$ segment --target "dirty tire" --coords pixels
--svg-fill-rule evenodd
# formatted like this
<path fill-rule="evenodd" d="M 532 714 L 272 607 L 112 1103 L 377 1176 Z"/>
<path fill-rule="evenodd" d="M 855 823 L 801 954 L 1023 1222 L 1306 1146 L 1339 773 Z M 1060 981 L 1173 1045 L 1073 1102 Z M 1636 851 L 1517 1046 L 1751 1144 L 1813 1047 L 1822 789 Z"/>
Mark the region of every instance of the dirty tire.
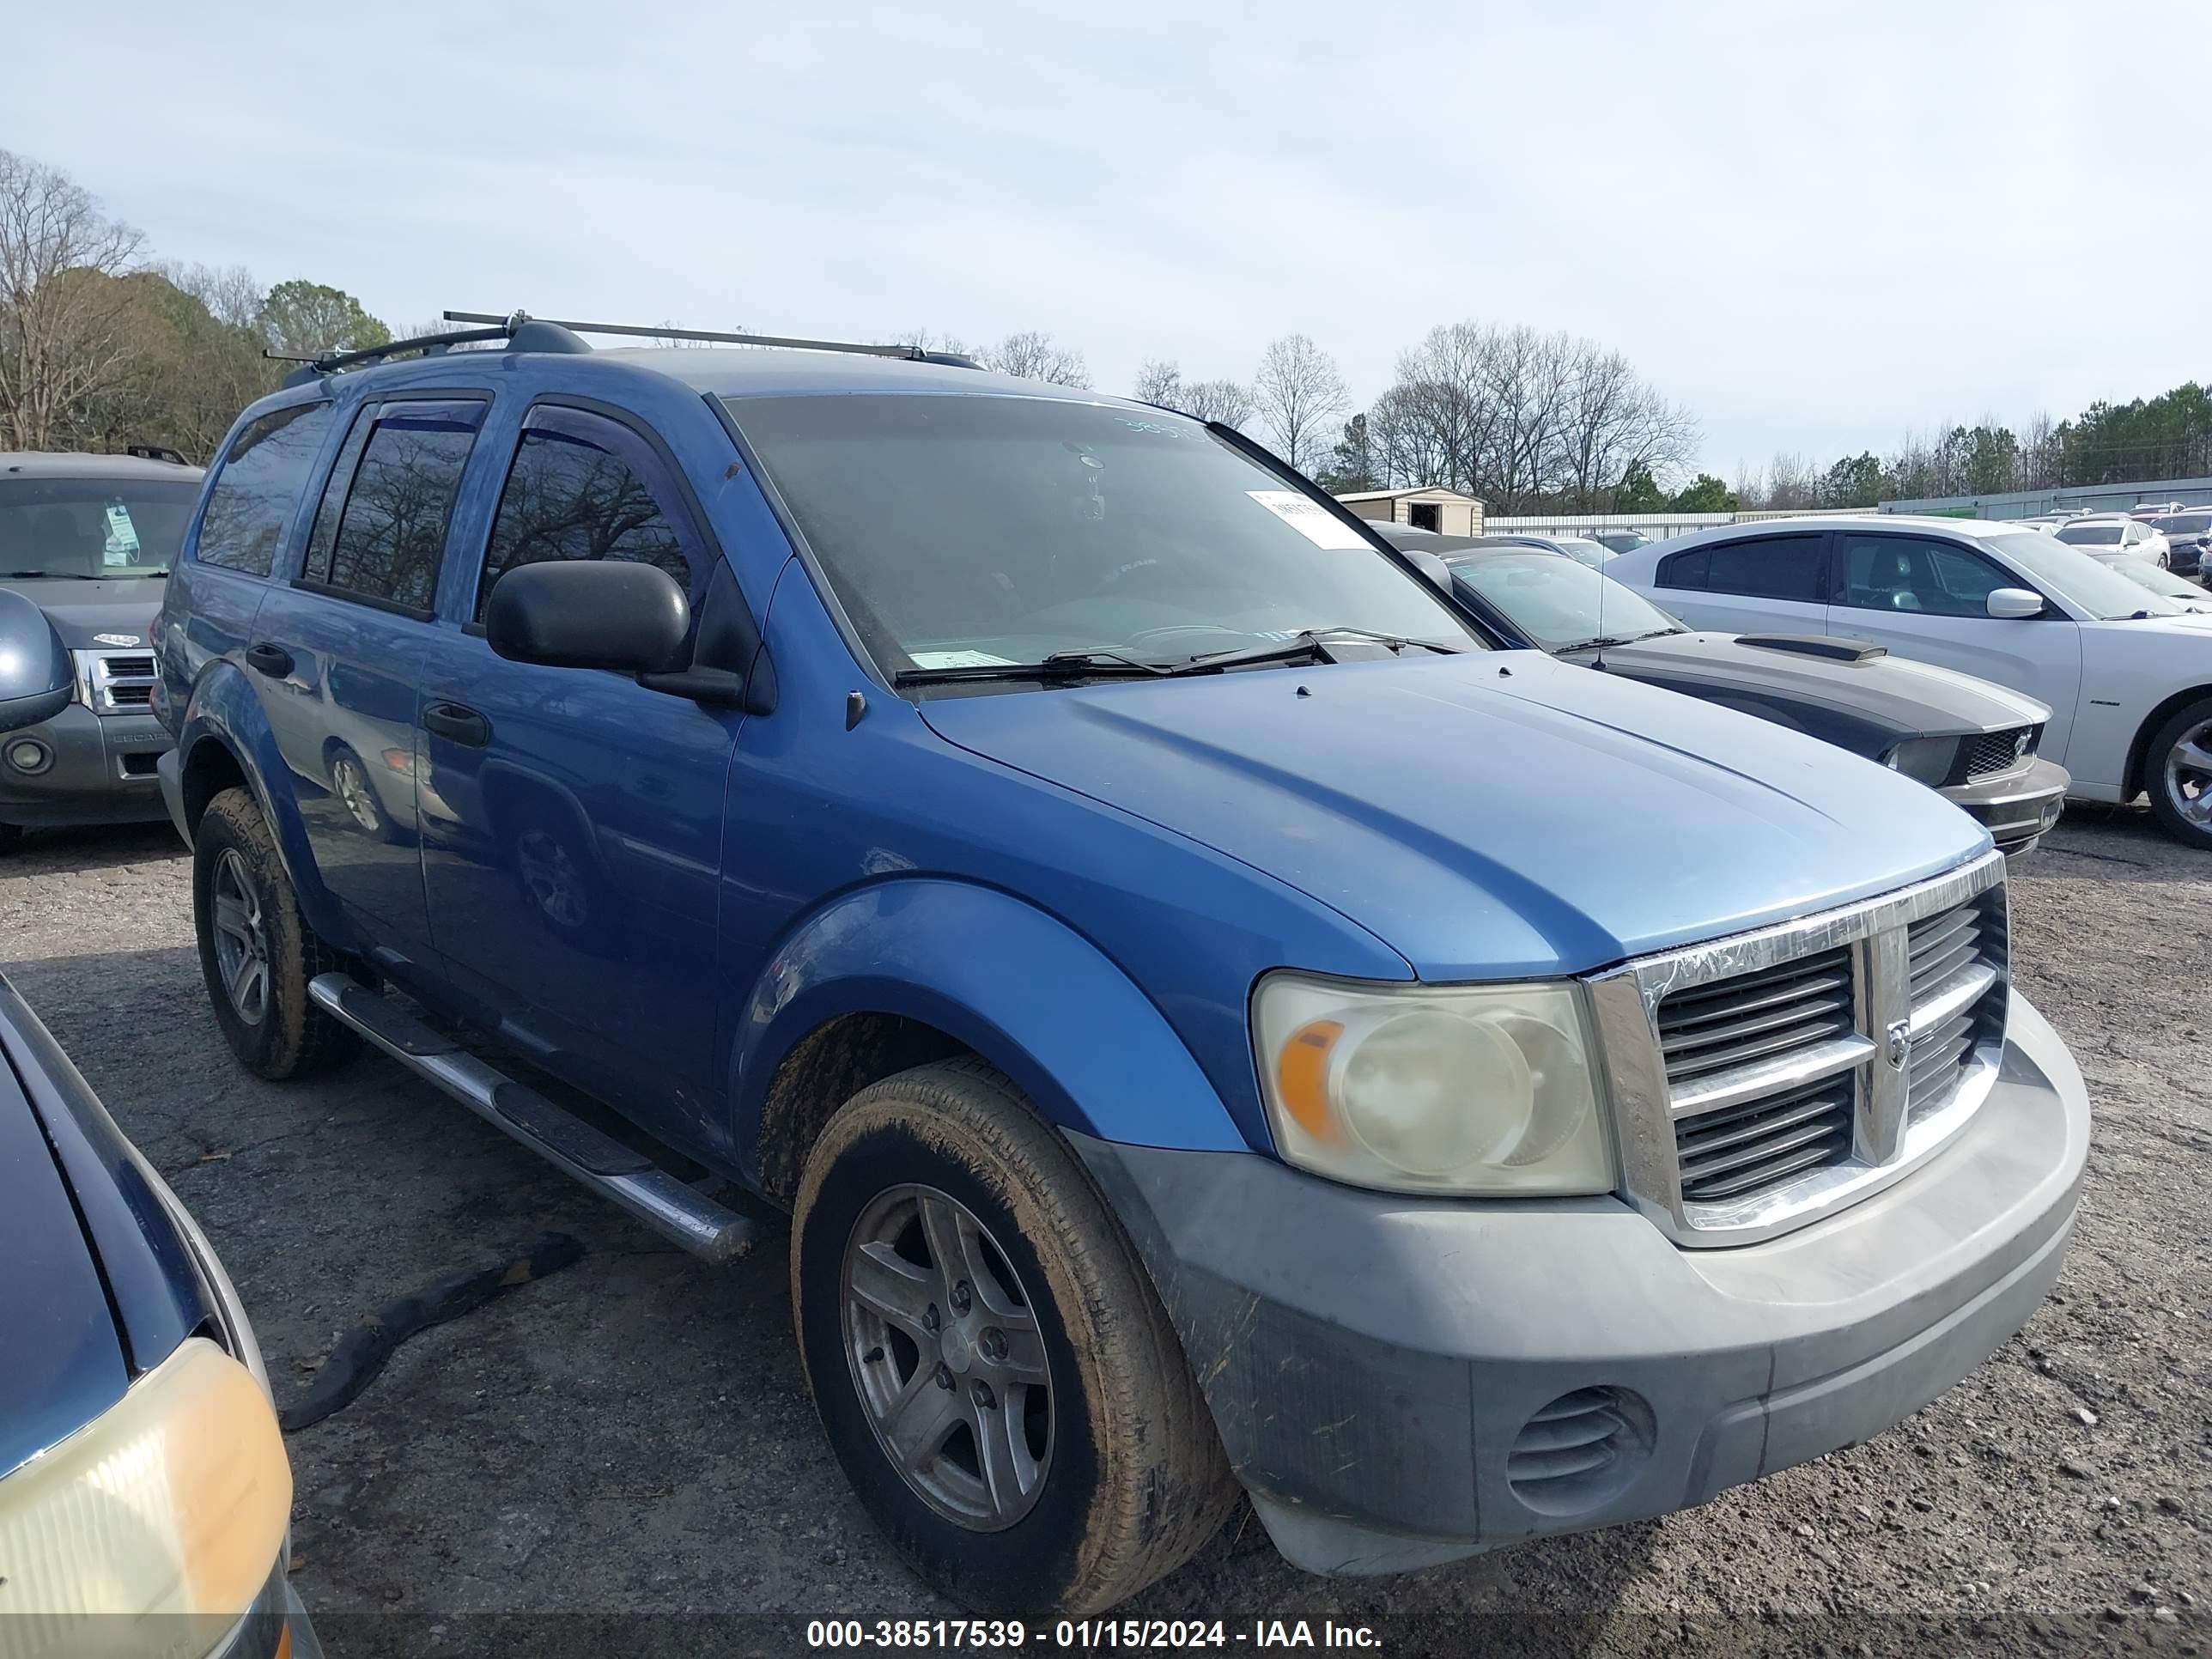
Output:
<path fill-rule="evenodd" d="M 2154 733 L 2143 753 L 2142 779 L 2156 817 L 2166 832 L 2185 845 L 2212 850 L 2212 827 L 2191 821 L 2172 799 L 2167 779 L 2167 759 L 2176 744 L 2212 720 L 2212 698 L 2202 698 L 2180 708 Z"/>
<path fill-rule="evenodd" d="M 801 1357 L 819 1415 L 847 1476 L 880 1528 L 933 1588 L 977 1611 L 1001 1616 L 1081 1615 L 1105 1609 L 1182 1565 L 1219 1529 L 1238 1492 L 1182 1347 L 1140 1261 L 1081 1163 L 996 1071 L 963 1060 L 916 1067 L 862 1090 L 833 1118 L 808 1156 L 797 1200 L 792 1247 L 792 1292 Z M 845 1250 L 856 1223 L 877 1195 L 908 1182 L 934 1187 L 957 1200 L 990 1231 L 1030 1296 L 1047 1356 L 1055 1422 L 1052 1449 L 1033 1508 L 1001 1531 L 973 1531 L 945 1517 L 912 1490 L 880 1448 L 848 1364 L 842 1280 Z"/>
<path fill-rule="evenodd" d="M 193 857 L 193 910 L 204 979 L 216 1021 L 240 1063 L 263 1079 L 281 1079 L 327 1071 L 358 1052 L 356 1035 L 312 1003 L 306 988 L 315 975 L 345 968 L 344 960 L 307 927 L 261 811 L 248 789 L 234 787 L 221 793 L 209 804 L 196 831 Z M 238 1012 L 224 984 L 216 951 L 212 894 L 216 864 L 227 850 L 236 851 L 258 898 L 267 946 L 268 979 L 266 1011 L 259 1020 L 250 1023 Z"/>

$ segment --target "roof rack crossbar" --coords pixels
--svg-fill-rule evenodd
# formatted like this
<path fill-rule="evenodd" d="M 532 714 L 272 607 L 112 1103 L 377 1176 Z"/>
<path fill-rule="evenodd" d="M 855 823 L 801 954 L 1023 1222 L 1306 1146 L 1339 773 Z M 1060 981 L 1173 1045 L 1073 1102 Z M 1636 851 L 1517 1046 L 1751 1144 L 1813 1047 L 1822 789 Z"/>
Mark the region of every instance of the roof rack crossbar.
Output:
<path fill-rule="evenodd" d="M 438 355 L 454 345 L 509 338 L 512 329 L 500 326 L 418 336 L 347 352 L 326 351 L 313 355 L 264 349 L 264 358 L 303 365 L 286 384 L 303 383 L 307 380 L 357 365 L 379 362 L 405 351 L 421 351 L 426 356 Z"/>
<path fill-rule="evenodd" d="M 818 349 L 915 361 L 926 360 L 923 348 L 909 344 L 872 344 L 729 331 L 695 330 L 666 325 L 643 325 L 532 318 L 580 334 L 605 334 L 777 348 Z M 514 319 L 490 314 L 448 310 L 442 313 L 444 320 L 460 323 L 509 323 Z"/>

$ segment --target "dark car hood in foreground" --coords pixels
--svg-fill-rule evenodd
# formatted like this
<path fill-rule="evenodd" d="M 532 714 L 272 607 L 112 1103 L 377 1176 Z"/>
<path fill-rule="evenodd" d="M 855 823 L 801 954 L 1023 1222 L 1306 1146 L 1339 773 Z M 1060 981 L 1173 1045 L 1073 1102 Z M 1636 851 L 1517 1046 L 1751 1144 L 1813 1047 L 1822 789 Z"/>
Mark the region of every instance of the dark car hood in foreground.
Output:
<path fill-rule="evenodd" d="M 2047 721 L 2050 709 L 2033 699 L 1952 670 L 1887 654 L 1853 662 L 1747 643 L 1734 633 L 1698 632 L 1662 635 L 1603 651 L 1603 664 L 1609 671 L 1634 678 L 1654 678 L 1815 706 L 1850 714 L 1900 736 L 1956 734 L 2002 730 Z M 1576 651 L 1568 659 L 1589 664 L 1595 653 Z"/>
<path fill-rule="evenodd" d="M 120 1400 L 131 1377 L 157 1364 L 215 1315 L 209 1287 L 139 1156 L 49 1033 L 3 976 L 0 978 L 0 1467 L 1 1474 Z"/>
<path fill-rule="evenodd" d="M 922 705 L 931 727 L 957 744 L 1152 820 L 1287 882 L 1361 924 L 1435 981 L 1585 971 L 1632 955 L 1722 935 L 1894 888 L 1953 867 L 1989 847 L 1986 833 L 1936 794 L 1909 779 L 1775 725 L 1527 651 L 1235 672 L 1219 677 L 935 699 Z"/>
<path fill-rule="evenodd" d="M 82 1425 L 120 1399 L 130 1380 L 125 1354 L 100 1273 L 60 1170 L 16 1067 L 21 1062 L 0 1039 L 0 1326 L 6 1358 L 0 1359 L 0 1475 Z"/>
<path fill-rule="evenodd" d="M 0 580 L 0 585 L 33 600 L 46 611 L 65 647 L 74 649 L 128 648 L 129 644 L 147 645 L 152 620 L 162 605 L 167 578 L 136 578 L 86 581 L 69 580 Z M 120 635 L 125 643 L 94 639 L 99 633 Z"/>

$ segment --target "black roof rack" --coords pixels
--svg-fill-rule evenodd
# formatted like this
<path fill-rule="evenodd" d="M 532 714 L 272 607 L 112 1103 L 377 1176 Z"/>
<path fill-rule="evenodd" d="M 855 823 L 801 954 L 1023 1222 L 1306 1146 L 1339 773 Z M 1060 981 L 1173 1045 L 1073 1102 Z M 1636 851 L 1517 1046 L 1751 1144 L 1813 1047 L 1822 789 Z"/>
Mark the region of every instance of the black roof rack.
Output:
<path fill-rule="evenodd" d="M 913 344 L 872 344 L 653 325 L 597 323 L 535 318 L 520 310 L 505 315 L 447 310 L 442 320 L 477 325 L 453 331 L 415 337 L 356 350 L 310 355 L 267 350 L 264 356 L 301 365 L 285 379 L 285 386 L 298 386 L 343 369 L 380 362 L 406 352 L 437 356 L 457 346 L 501 341 L 508 351 L 586 353 L 592 348 L 580 336 L 589 333 L 849 353 L 973 368 L 982 365 L 962 354 L 929 350 Z"/>
<path fill-rule="evenodd" d="M 734 331 L 695 330 L 672 326 L 597 323 L 562 319 L 536 319 L 576 334 L 603 334 L 775 348 L 818 349 L 914 361 L 945 361 L 955 354 L 931 353 L 916 345 L 850 343 Z M 491 314 L 449 311 L 441 313 L 446 321 L 495 325 L 507 320 Z"/>

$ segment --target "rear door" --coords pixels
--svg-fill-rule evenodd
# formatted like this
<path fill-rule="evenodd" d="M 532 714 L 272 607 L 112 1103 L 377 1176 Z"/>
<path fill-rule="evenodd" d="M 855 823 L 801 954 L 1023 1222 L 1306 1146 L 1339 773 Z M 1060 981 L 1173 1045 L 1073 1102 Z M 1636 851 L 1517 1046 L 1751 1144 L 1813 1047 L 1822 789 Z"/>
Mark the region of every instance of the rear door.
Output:
<path fill-rule="evenodd" d="M 1652 598 L 1695 628 L 1734 633 L 1819 634 L 1826 629 L 1827 535 L 1802 532 L 1720 541 L 1662 558 L 1656 567 Z"/>
<path fill-rule="evenodd" d="M 488 405 L 482 397 L 391 397 L 361 408 L 338 453 L 318 507 L 299 574 L 289 586 L 270 589 L 245 658 L 288 768 L 321 880 L 374 943 L 409 957 L 428 950 L 414 774 L 417 690 L 454 498 Z"/>
<path fill-rule="evenodd" d="M 2063 765 L 2081 688 L 2081 629 L 2053 605 L 2039 618 L 1998 619 L 1987 615 L 1987 595 L 1996 587 L 2030 587 L 2027 580 L 1963 543 L 1894 533 L 1839 532 L 1835 538 L 1835 602 L 1829 610 L 1827 632 L 1875 640 L 1900 656 L 1926 661 L 1980 677 L 2038 699 L 2053 711 L 2039 752 Z"/>
<path fill-rule="evenodd" d="M 675 1112 L 674 1139 L 708 1133 L 718 994 L 716 922 L 725 790 L 741 715 L 644 688 L 617 672 L 525 665 L 496 657 L 483 635 L 483 619 L 497 580 L 519 565 L 549 559 L 623 559 L 654 563 L 685 588 L 697 616 L 721 558 L 679 469 L 649 429 L 608 412 L 544 401 L 532 408 L 514 443 L 476 581 L 463 586 L 465 614 L 439 623 L 424 665 L 416 759 L 431 933 L 449 982 L 576 1082 L 662 1119 Z"/>

